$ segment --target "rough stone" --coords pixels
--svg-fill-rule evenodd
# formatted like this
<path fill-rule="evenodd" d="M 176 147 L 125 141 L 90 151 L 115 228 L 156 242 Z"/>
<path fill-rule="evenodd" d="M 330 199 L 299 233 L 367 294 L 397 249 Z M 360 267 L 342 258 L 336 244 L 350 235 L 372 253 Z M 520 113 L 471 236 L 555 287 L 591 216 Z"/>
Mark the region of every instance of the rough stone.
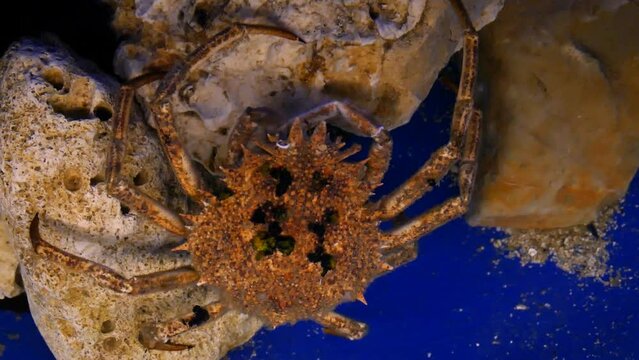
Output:
<path fill-rule="evenodd" d="M 12 247 L 8 225 L 3 219 L 0 223 L 0 299 L 13 297 L 23 292 L 23 290 L 16 280 L 16 273 L 19 263 L 18 259 Z"/>
<path fill-rule="evenodd" d="M 535 264 L 543 264 L 548 261 L 552 261 L 559 268 L 569 273 L 582 277 L 588 277 L 600 280 L 609 285 L 614 285 L 615 277 L 608 263 L 610 257 L 607 247 L 609 243 L 608 233 L 617 227 L 613 215 L 618 211 L 618 207 L 611 207 L 603 210 L 595 221 L 587 225 L 577 225 L 569 227 L 553 229 L 506 229 L 508 237 L 491 241 L 496 248 L 505 253 L 506 257 L 519 259 L 522 265 Z"/>
<path fill-rule="evenodd" d="M 586 224 L 594 220 L 601 209 L 617 202 L 625 193 L 639 163 L 639 42 L 633 40 L 639 32 L 639 5 L 622 1 L 544 1 L 508 1 L 496 22 L 487 27 L 481 37 L 481 60 L 488 90 L 485 112 L 484 152 L 480 160 L 479 185 L 474 198 L 474 207 L 469 216 L 471 224 L 514 228 L 555 228 Z"/>
<path fill-rule="evenodd" d="M 190 260 L 168 251 L 178 240 L 139 215 L 124 210 L 117 200 L 107 195 L 104 182 L 106 151 L 110 138 L 110 121 L 117 84 L 88 64 L 75 60 L 65 49 L 30 41 L 23 41 L 13 45 L 0 62 L 0 166 L 0 212 L 7 221 L 3 229 L 13 250 L 2 254 L 3 259 L 13 253 L 15 257 L 1 263 L 0 274 L 14 279 L 15 265 L 18 259 L 33 318 L 57 359 L 213 359 L 221 357 L 230 349 L 248 340 L 261 325 L 257 320 L 233 312 L 212 323 L 178 337 L 176 341 L 196 345 L 188 351 L 169 353 L 145 350 L 137 340 L 140 327 L 147 322 L 168 319 L 191 310 L 194 305 L 204 304 L 220 296 L 214 289 L 203 287 L 195 287 L 142 296 L 121 295 L 99 287 L 88 277 L 36 256 L 31 249 L 27 228 L 36 213 L 42 217 L 41 232 L 48 241 L 72 253 L 106 265 L 128 276 L 173 268 Z M 137 176 L 140 188 L 176 209 L 185 208 L 184 196 L 176 191 L 177 187 L 156 140 L 138 112 L 134 115 L 124 170 L 125 176 L 131 179 Z M 17 291 L 3 279 L 0 288 L 5 296 L 12 296 Z"/>
<path fill-rule="evenodd" d="M 116 60 L 117 71 L 125 78 L 167 67 L 232 22 L 272 25 L 288 29 L 305 40 L 306 44 L 263 36 L 253 36 L 238 43 L 222 54 L 203 61 L 179 89 L 173 100 L 176 121 L 190 153 L 203 164 L 213 166 L 224 158 L 226 138 L 238 117 L 248 107 L 274 109 L 284 121 L 319 104 L 332 100 L 346 100 L 390 129 L 407 122 L 428 93 L 433 82 L 450 57 L 460 46 L 462 28 L 448 0 L 398 0 L 379 2 L 356 0 L 340 2 L 326 1 L 276 0 L 272 1 L 212 0 L 188 1 L 138 0 L 110 0 L 117 10 L 114 25 L 117 31 L 128 36 L 128 41 L 120 46 Z M 494 19 L 504 0 L 480 0 L 466 3 L 476 28 L 480 28 Z M 141 91 L 147 101 L 154 90 L 150 87 Z"/>

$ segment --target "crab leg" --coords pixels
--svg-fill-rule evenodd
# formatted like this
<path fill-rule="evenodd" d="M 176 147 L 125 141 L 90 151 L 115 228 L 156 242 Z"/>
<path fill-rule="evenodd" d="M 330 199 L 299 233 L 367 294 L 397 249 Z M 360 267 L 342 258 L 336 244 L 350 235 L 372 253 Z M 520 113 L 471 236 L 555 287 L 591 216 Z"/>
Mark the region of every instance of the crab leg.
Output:
<path fill-rule="evenodd" d="M 378 208 L 381 212 L 380 219 L 385 220 L 395 217 L 427 192 L 431 190 L 442 177 L 448 172 L 450 168 L 459 158 L 465 141 L 468 124 L 474 112 L 473 95 L 476 77 L 477 65 L 478 36 L 460 0 L 450 0 L 465 28 L 463 43 L 463 59 L 462 72 L 458 89 L 451 127 L 451 138 L 449 143 L 437 150 L 431 157 L 416 173 L 397 189 L 377 202 Z"/>
<path fill-rule="evenodd" d="M 146 324 L 141 329 L 139 335 L 139 340 L 143 346 L 149 349 L 169 351 L 179 351 L 191 348 L 192 345 L 170 343 L 169 339 L 180 334 L 200 326 L 221 317 L 227 310 L 218 302 L 213 302 L 203 306 L 194 306 L 192 311 L 187 314 L 178 317 L 164 322 Z"/>
<path fill-rule="evenodd" d="M 314 318 L 315 321 L 323 327 L 324 333 L 342 337 L 352 340 L 358 340 L 364 337 L 368 331 L 368 327 L 365 323 L 356 321 L 334 312 L 330 312 L 328 313 L 322 314 Z"/>
<path fill-rule="evenodd" d="M 126 278 L 111 269 L 107 267 L 64 251 L 43 240 L 39 231 L 39 217 L 37 213 L 31 223 L 29 231 L 31 243 L 35 252 L 39 255 L 61 264 L 73 270 L 80 271 L 89 275 L 100 285 L 120 293 L 135 295 L 167 290 L 179 287 L 187 286 L 195 284 L 199 277 L 198 273 L 190 266 L 181 267 L 171 270 L 158 272 Z"/>
<path fill-rule="evenodd" d="M 345 121 L 334 123 L 339 127 L 354 134 L 367 136 L 372 138 L 374 142 L 369 151 L 367 164 L 367 170 L 365 178 L 366 183 L 372 188 L 379 186 L 385 173 L 388 168 L 392 151 L 392 141 L 387 131 L 384 127 L 375 125 L 363 115 L 348 104 L 338 101 L 333 101 L 317 107 L 309 111 L 294 118 L 293 121 L 301 121 L 309 125 L 319 122 L 335 118 L 337 115 L 341 115 Z"/>
<path fill-rule="evenodd" d="M 394 229 L 387 233 L 383 249 L 393 249 L 416 240 L 440 226 L 455 218 L 464 214 L 467 210 L 475 179 L 477 151 L 479 138 L 481 113 L 479 111 L 475 111 L 470 123 L 461 161 L 460 166 L 459 181 L 460 195 L 443 203 L 439 206 L 432 209 L 413 219 L 407 223 Z"/>
<path fill-rule="evenodd" d="M 382 261 L 391 267 L 387 270 L 391 270 L 395 268 L 403 265 L 412 261 L 416 259 L 418 255 L 418 246 L 417 242 L 409 242 L 393 248 L 385 249 L 382 253 Z"/>
<path fill-rule="evenodd" d="M 228 144 L 228 155 L 227 163 L 235 167 L 239 162 L 240 158 L 243 153 L 242 147 L 248 143 L 257 126 L 253 121 L 251 111 L 247 109 L 247 110 L 240 118 L 231 133 Z"/>
<path fill-rule="evenodd" d="M 287 39 L 302 41 L 297 36 L 287 31 L 265 26 L 236 24 L 219 33 L 190 54 L 183 63 L 176 64 L 162 80 L 151 103 L 151 110 L 154 114 L 157 127 L 157 131 L 164 150 L 171 164 L 172 169 L 185 192 L 193 199 L 203 202 L 211 195 L 204 191 L 202 181 L 196 170 L 192 161 L 181 144 L 174 124 L 171 105 L 171 96 L 176 90 L 178 85 L 188 74 L 191 69 L 212 53 L 222 49 L 249 34 L 262 34 L 280 37 Z"/>
<path fill-rule="evenodd" d="M 118 108 L 113 121 L 112 140 L 107 159 L 106 175 L 107 191 L 124 203 L 136 211 L 147 216 L 156 223 L 171 232 L 180 235 L 185 235 L 187 231 L 181 218 L 166 207 L 129 184 L 121 178 L 122 165 L 126 149 L 128 127 L 132 103 L 136 89 L 161 78 L 163 73 L 149 74 L 136 78 L 125 84 L 120 88 Z"/>

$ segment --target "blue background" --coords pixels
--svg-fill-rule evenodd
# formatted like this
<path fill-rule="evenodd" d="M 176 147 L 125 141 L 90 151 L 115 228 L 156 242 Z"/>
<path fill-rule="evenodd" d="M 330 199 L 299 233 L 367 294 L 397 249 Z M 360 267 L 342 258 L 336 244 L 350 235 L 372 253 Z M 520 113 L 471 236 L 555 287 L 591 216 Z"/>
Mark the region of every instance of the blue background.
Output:
<path fill-rule="evenodd" d="M 229 359 L 484 359 L 631 359 L 638 358 L 639 319 L 635 311 L 639 308 L 636 276 L 639 253 L 636 240 L 639 229 L 639 176 L 634 181 L 624 203 L 624 211 L 616 217 L 620 227 L 607 235 L 612 267 L 620 271 L 623 278 L 621 287 L 610 287 L 597 280 L 580 278 L 557 269 L 554 264 L 522 266 L 515 260 L 507 259 L 492 247 L 490 240 L 504 235 L 494 230 L 470 227 L 460 218 L 421 239 L 419 259 L 375 281 L 366 292 L 367 306 L 359 303 L 343 304 L 338 310 L 344 314 L 369 324 L 370 332 L 366 338 L 354 342 L 322 334 L 318 326 L 310 322 L 281 327 L 273 331 L 262 330 L 247 344 L 229 354 Z M 447 141 L 453 95 L 437 84 L 410 124 L 392 132 L 395 143 L 393 162 L 380 194 L 387 193 L 411 175 L 428 157 L 433 150 Z M 3 359 L 52 359 L 28 312 L 19 310 L 25 305 L 20 300 L 0 301 L 0 343 L 5 345 Z M 448 180 L 408 211 L 414 215 L 457 193 L 455 186 Z M 515 310 L 517 304 L 527 305 L 527 310 Z"/>

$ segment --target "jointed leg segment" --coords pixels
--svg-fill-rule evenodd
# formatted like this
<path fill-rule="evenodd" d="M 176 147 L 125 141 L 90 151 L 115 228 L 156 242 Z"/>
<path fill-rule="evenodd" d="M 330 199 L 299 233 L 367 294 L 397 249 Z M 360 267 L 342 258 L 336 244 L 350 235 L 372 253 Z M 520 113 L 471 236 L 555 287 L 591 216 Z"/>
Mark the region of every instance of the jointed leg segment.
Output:
<path fill-rule="evenodd" d="M 452 165 L 459 160 L 465 143 L 473 140 L 466 136 L 468 125 L 474 112 L 473 95 L 477 69 L 477 59 L 478 37 L 463 6 L 459 0 L 452 0 L 451 2 L 466 28 L 463 41 L 463 59 L 462 72 L 455 105 L 451 127 L 451 138 L 449 143 L 437 150 L 425 164 L 408 180 L 392 193 L 386 196 L 378 202 L 378 207 L 381 212 L 380 218 L 384 220 L 395 217 L 431 189 L 449 170 Z"/>
<path fill-rule="evenodd" d="M 320 315 L 314 319 L 314 320 L 323 327 L 324 332 L 328 334 L 339 336 L 352 340 L 358 340 L 364 337 L 368 331 L 368 326 L 364 323 L 356 321 L 334 312 L 324 314 Z"/>
<path fill-rule="evenodd" d="M 463 67 L 455 105 L 451 127 L 451 138 L 448 144 L 437 150 L 418 172 L 395 191 L 382 199 L 376 204 L 382 220 L 394 218 L 428 191 L 446 174 L 455 162 L 459 162 L 460 168 L 459 180 L 460 196 L 449 200 L 437 207 L 419 216 L 408 223 L 389 232 L 385 248 L 392 249 L 414 240 L 466 212 L 472 191 L 476 168 L 476 156 L 479 139 L 480 121 L 481 115 L 474 107 L 473 97 L 477 68 L 478 36 L 461 0 L 451 0 L 450 2 L 465 28 L 463 43 Z"/>
<path fill-rule="evenodd" d="M 464 214 L 467 210 L 473 187 L 476 170 L 477 146 L 479 141 L 480 123 L 481 115 L 479 111 L 474 111 L 471 122 L 468 128 L 467 140 L 463 150 L 460 166 L 459 181 L 460 195 L 452 199 L 448 200 L 439 206 L 434 208 L 415 218 L 405 224 L 388 232 L 384 247 L 386 249 L 393 249 L 399 246 L 403 246 L 407 243 L 418 239 L 418 238 L 453 219 Z"/>
<path fill-rule="evenodd" d="M 222 316 L 227 310 L 218 302 L 214 302 L 204 306 L 195 306 L 192 311 L 182 316 L 163 322 L 146 324 L 140 329 L 139 339 L 142 344 L 149 349 L 172 351 L 178 351 L 187 349 L 193 347 L 190 345 L 170 343 L 170 338 L 178 335 L 205 324 Z"/>
<path fill-rule="evenodd" d="M 185 235 L 187 231 L 180 217 L 163 205 L 137 189 L 121 178 L 122 163 L 126 152 L 126 145 L 130 113 L 134 95 L 137 88 L 156 80 L 164 74 L 150 74 L 134 79 L 120 88 L 120 96 L 117 111 L 114 117 L 112 140 L 108 155 L 106 171 L 106 177 L 107 191 L 112 195 L 138 212 L 146 215 L 156 223 L 171 232 L 180 235 Z"/>
<path fill-rule="evenodd" d="M 64 251 L 54 246 L 42 239 L 39 230 L 39 217 L 37 214 L 32 221 L 30 227 L 30 238 L 35 252 L 39 255 L 64 265 L 74 270 L 83 272 L 91 276 L 102 286 L 117 292 L 122 293 L 136 295 L 168 290 L 179 287 L 187 286 L 196 284 L 199 277 L 198 273 L 192 267 L 188 266 L 178 268 L 171 270 L 158 272 L 126 278 L 107 267 Z"/>

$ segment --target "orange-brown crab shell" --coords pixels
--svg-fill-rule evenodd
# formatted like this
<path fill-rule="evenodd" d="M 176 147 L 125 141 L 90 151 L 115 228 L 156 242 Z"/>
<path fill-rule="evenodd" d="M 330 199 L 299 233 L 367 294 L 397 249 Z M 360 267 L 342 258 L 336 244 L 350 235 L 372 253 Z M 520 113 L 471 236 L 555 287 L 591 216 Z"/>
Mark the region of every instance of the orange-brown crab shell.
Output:
<path fill-rule="evenodd" d="M 268 325 L 274 326 L 309 318 L 331 310 L 341 302 L 356 299 L 380 271 L 383 266 L 379 250 L 381 236 L 372 212 L 364 206 L 372 189 L 361 180 L 365 167 L 364 163 L 350 163 L 342 161 L 348 151 L 340 152 L 341 144 L 335 144 L 327 140 L 325 123 L 320 123 L 308 141 L 298 124 L 293 124 L 287 144 L 279 146 L 260 144 L 267 154 L 256 154 L 245 150 L 243 161 L 237 169 L 224 169 L 225 181 L 234 194 L 223 200 L 214 201 L 199 215 L 190 217 L 194 227 L 182 249 L 192 253 L 194 265 L 201 274 L 201 282 L 221 287 L 239 310 L 259 317 Z M 267 228 L 271 222 L 277 222 L 283 235 L 294 238 L 294 250 L 287 255 L 279 251 L 267 256 L 258 256 L 252 240 Z M 255 223 L 255 210 L 269 204 L 285 209 L 286 215 L 277 221 L 267 213 L 265 223 Z M 318 262 L 312 262 L 309 257 L 321 243 L 325 252 L 334 258 L 333 268 L 327 270 Z M 278 194 L 278 180 L 272 176 L 272 169 L 286 169 L 292 180 L 284 193 Z M 320 225 L 325 230 L 321 240 L 319 234 L 310 230 L 311 224 Z M 332 221 L 325 220 L 327 210 L 333 214 Z"/>

